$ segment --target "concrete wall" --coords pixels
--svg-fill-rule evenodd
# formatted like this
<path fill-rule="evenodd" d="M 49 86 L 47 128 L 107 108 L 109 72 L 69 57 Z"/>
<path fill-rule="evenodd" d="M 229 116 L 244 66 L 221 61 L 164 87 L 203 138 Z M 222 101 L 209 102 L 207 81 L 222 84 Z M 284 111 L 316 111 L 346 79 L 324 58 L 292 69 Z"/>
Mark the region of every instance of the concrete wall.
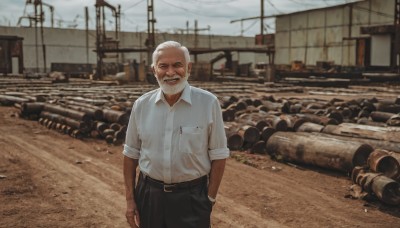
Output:
<path fill-rule="evenodd" d="M 368 37 L 369 36 L 360 34 L 360 28 L 364 26 L 381 25 L 393 24 L 394 18 L 394 8 L 395 0 L 368 0 L 360 2 L 338 6 L 301 12 L 279 16 L 276 20 L 276 34 L 275 41 L 276 55 L 275 64 L 290 64 L 294 60 L 302 61 L 307 65 L 316 65 L 316 61 L 333 61 L 336 65 L 353 66 L 356 64 L 356 41 L 350 38 Z M 390 58 L 390 51 L 388 54 Z"/>
<path fill-rule="evenodd" d="M 93 29 L 88 32 L 89 42 L 89 47 L 87 52 L 86 39 L 86 30 L 52 28 L 44 28 L 44 40 L 46 51 L 46 60 L 47 70 L 49 71 L 51 63 L 85 63 L 96 64 L 96 54 L 93 50 L 95 49 L 96 33 Z M 23 37 L 24 65 L 27 70 L 35 69 L 37 64 L 42 72 L 44 68 L 43 63 L 42 49 L 40 33 L 40 29 L 37 30 L 38 49 L 36 50 L 35 28 L 17 27 L 0 27 L 0 34 L 5 35 L 13 35 Z M 254 37 L 237 37 L 209 35 L 199 35 L 199 47 L 256 47 Z M 119 39 L 121 48 L 137 48 L 144 47 L 144 43 L 147 37 L 147 33 L 121 32 Z M 156 44 L 168 40 L 176 40 L 189 48 L 194 47 L 194 35 L 190 34 L 189 35 L 160 33 L 156 35 Z M 232 53 L 234 61 L 241 63 L 258 62 L 267 61 L 266 54 L 242 53 Z M 138 61 L 147 61 L 147 53 L 122 53 L 120 56 L 120 62 L 132 61 L 134 58 Z M 206 54 L 198 55 L 198 61 L 208 61 L 220 53 Z M 225 60 L 215 63 L 215 67 L 219 66 Z M 114 37 L 114 32 L 109 32 L 108 37 Z"/>
<path fill-rule="evenodd" d="M 391 39 L 390 35 L 375 35 L 371 36 L 371 65 L 376 66 L 390 66 L 391 62 L 390 56 L 391 50 Z"/>

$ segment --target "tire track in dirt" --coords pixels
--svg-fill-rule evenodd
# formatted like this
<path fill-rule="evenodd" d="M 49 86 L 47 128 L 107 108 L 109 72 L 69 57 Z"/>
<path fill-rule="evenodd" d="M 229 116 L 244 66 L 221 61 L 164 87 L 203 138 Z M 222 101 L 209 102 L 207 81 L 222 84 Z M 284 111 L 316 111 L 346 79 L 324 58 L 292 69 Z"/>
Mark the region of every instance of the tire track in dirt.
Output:
<path fill-rule="evenodd" d="M 70 163 L 55 156 L 49 151 L 42 147 L 25 142 L 22 137 L 17 137 L 13 135 L 1 135 L 6 141 L 11 141 L 22 154 L 20 159 L 33 159 L 36 161 L 29 161 L 34 162 L 35 168 L 40 169 L 42 173 L 46 173 L 50 169 L 56 170 L 51 174 L 55 175 L 54 179 L 59 181 L 56 184 L 58 189 L 62 192 L 68 192 L 69 197 L 72 202 L 80 202 L 81 211 L 85 211 L 90 214 L 90 213 L 97 208 L 98 216 L 102 218 L 102 225 L 116 227 L 126 226 L 126 221 L 123 215 L 125 210 L 123 203 L 125 200 L 123 196 L 111 188 L 108 184 L 80 169 Z M 75 186 L 79 186 L 78 190 L 74 192 Z"/>
<path fill-rule="evenodd" d="M 111 148 L 118 153 L 121 157 L 119 166 L 115 164 L 108 159 L 113 157 L 107 157 L 107 152 L 101 152 L 104 154 L 99 154 L 99 152 L 92 152 L 97 150 L 91 145 L 87 145 L 84 141 L 74 140 L 77 142 L 74 142 L 68 146 L 62 145 L 61 147 L 55 143 L 49 142 L 49 138 L 45 136 L 41 135 L 38 141 L 43 142 L 45 141 L 50 143 L 41 143 L 37 145 L 49 151 L 51 151 L 52 155 L 56 156 L 60 159 L 70 163 L 75 164 L 74 167 L 79 167 L 87 173 L 100 179 L 105 182 L 110 186 L 114 186 L 115 190 L 119 191 L 121 193 L 125 193 L 122 191 L 124 186 L 123 179 L 122 168 L 120 164 L 122 164 L 122 148 L 118 147 Z M 60 135 L 59 137 L 70 137 L 68 136 Z"/>
<path fill-rule="evenodd" d="M 377 222 L 359 206 L 364 203 L 361 201 L 352 201 L 336 198 L 320 190 L 318 184 L 312 187 L 313 179 L 307 180 L 307 173 L 299 181 L 299 175 L 292 177 L 288 175 L 283 176 L 278 173 L 273 173 L 246 166 L 240 163 L 232 162 L 226 168 L 225 175 L 236 177 L 235 182 L 223 183 L 221 187 L 224 194 L 228 194 L 235 199 L 241 199 L 254 209 L 251 213 L 260 213 L 265 220 L 267 218 L 274 219 L 281 224 L 287 225 L 291 227 L 298 227 L 300 223 L 304 227 L 353 227 L 357 226 L 364 227 L 373 227 L 377 225 L 385 228 L 385 224 Z M 393 224 L 399 224 L 400 219 L 370 208 L 371 213 L 375 213 L 386 218 L 386 226 Z M 341 182 L 332 178 L 326 177 L 322 174 L 318 174 L 322 179 L 327 178 L 328 184 L 332 186 Z M 246 196 L 251 196 L 252 201 L 246 201 Z M 282 217 L 282 211 L 287 215 Z M 264 214 L 262 209 L 266 209 Z M 229 183 L 229 187 L 225 185 Z M 303 216 L 307 213 L 307 217 Z"/>
<path fill-rule="evenodd" d="M 219 210 L 213 211 L 213 218 L 225 223 L 224 225 L 220 224 L 216 227 L 220 228 L 221 227 L 236 227 L 240 228 L 251 227 L 265 227 L 272 228 L 277 227 L 282 228 L 287 227 L 282 224 L 280 224 L 276 221 L 270 219 L 262 218 L 260 214 L 256 213 L 250 208 L 240 204 L 236 202 L 228 197 L 224 196 L 221 192 L 218 196 L 218 204 L 220 204 Z"/>

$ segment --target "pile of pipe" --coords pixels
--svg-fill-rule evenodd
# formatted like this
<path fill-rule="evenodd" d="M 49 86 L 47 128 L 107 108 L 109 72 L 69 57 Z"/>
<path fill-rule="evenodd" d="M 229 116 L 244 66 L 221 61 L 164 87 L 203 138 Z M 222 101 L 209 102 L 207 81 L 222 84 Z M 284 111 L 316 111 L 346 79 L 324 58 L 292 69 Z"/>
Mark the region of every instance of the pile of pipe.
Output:
<path fill-rule="evenodd" d="M 72 79 L 67 83 L 53 83 L 53 81 L 48 79 L 38 80 L 30 80 L 14 77 L 12 78 L 0 78 L 0 105 L 9 106 L 16 106 L 19 110 L 19 116 L 26 119 L 38 121 L 41 124 L 46 127 L 79 139 L 90 137 L 98 139 L 104 139 L 107 143 L 117 145 L 122 144 L 125 139 L 125 134 L 129 117 L 133 102 L 144 93 L 156 88 L 154 85 L 142 84 L 144 85 L 133 85 L 115 86 L 113 82 Z M 253 86 L 249 84 L 227 83 L 223 87 L 218 83 L 201 83 L 201 87 L 216 94 L 225 94 L 240 93 L 246 95 L 251 95 Z"/>
<path fill-rule="evenodd" d="M 266 96 L 259 99 L 228 97 L 221 99 L 221 104 L 228 141 L 228 145 L 231 150 L 245 150 L 252 153 L 268 154 L 279 161 L 311 165 L 347 173 L 353 173 L 353 181 L 361 186 L 365 191 L 376 196 L 384 203 L 398 205 L 400 201 L 399 187 L 400 173 L 400 129 L 397 115 L 400 111 L 399 98 L 391 100 L 363 99 L 353 100 L 346 102 L 335 98 L 328 102 L 309 99 L 286 99 L 276 100 L 271 96 Z M 369 167 L 372 172 L 368 171 L 365 167 Z M 358 167 L 363 167 L 361 172 Z M 382 152 L 387 150 L 392 152 Z"/>
<path fill-rule="evenodd" d="M 20 107 L 20 115 L 32 119 L 37 119 L 39 123 L 46 127 L 71 136 L 80 139 L 91 136 L 96 138 L 105 139 L 106 143 L 117 145 L 122 144 L 125 138 L 126 127 L 129 119 L 129 113 L 127 112 L 110 109 L 107 109 L 82 103 L 69 102 L 62 105 L 58 104 L 52 104 L 40 102 L 30 102 L 28 103 L 23 103 Z"/>
<path fill-rule="evenodd" d="M 228 142 L 228 147 L 232 150 L 246 150 L 252 153 L 268 154 L 281 160 L 315 165 L 326 168 L 349 172 L 357 165 L 365 165 L 369 154 L 375 149 L 380 148 L 400 152 L 400 128 L 395 126 L 387 126 L 395 123 L 394 118 L 383 123 L 383 118 L 374 118 L 381 113 L 400 112 L 400 98 L 391 100 L 363 99 L 345 101 L 338 99 L 327 101 L 315 99 L 300 99 L 296 98 L 276 100 L 273 96 L 264 96 L 257 99 L 231 97 L 222 97 L 221 104 Z"/>
<path fill-rule="evenodd" d="M 361 191 L 367 193 L 367 194 L 376 196 L 379 200 L 387 204 L 392 205 L 400 205 L 400 154 L 380 149 L 376 149 L 369 155 L 368 162 L 367 166 L 357 166 L 353 169 L 351 177 L 354 183 L 361 187 Z"/>

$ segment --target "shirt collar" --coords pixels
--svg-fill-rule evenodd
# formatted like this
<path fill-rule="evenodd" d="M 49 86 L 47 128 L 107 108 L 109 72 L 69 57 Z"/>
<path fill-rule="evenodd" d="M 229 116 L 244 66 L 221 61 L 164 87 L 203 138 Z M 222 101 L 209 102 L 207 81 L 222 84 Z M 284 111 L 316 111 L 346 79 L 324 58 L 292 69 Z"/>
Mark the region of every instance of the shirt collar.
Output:
<path fill-rule="evenodd" d="M 179 102 L 179 100 L 184 100 L 186 102 L 191 105 L 192 104 L 191 99 L 191 87 L 187 81 L 186 84 L 184 88 L 180 98 L 178 101 Z M 165 100 L 165 98 L 162 92 L 161 88 L 158 88 L 156 95 L 155 103 L 157 103 L 162 100 Z"/>

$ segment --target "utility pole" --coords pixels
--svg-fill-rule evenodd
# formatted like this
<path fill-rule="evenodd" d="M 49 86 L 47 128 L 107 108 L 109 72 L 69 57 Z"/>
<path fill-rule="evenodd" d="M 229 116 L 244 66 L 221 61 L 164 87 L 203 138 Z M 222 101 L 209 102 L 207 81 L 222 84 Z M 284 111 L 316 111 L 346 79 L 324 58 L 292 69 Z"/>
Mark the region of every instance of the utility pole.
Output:
<path fill-rule="evenodd" d="M 261 0 L 261 9 L 260 22 L 260 26 L 261 42 L 262 46 L 264 43 L 264 25 L 263 20 L 264 22 L 263 18 L 264 20 L 264 0 Z"/>
<path fill-rule="evenodd" d="M 86 39 L 86 63 L 89 64 L 89 17 L 88 8 L 86 5 L 85 10 L 85 23 Z"/>
<path fill-rule="evenodd" d="M 121 21 L 120 22 L 121 11 L 121 7 L 119 4 L 117 8 L 115 11 L 113 11 L 115 15 L 116 18 L 115 23 L 116 38 L 115 38 L 117 42 L 116 45 L 117 43 L 117 49 L 119 49 L 119 36 Z M 119 65 L 119 52 L 117 52 L 116 55 L 117 61 L 117 65 Z"/>
<path fill-rule="evenodd" d="M 261 0 L 261 5 L 260 9 L 261 11 L 260 16 L 245 18 L 234 20 L 230 21 L 230 23 L 241 22 L 241 34 L 242 36 L 244 31 L 243 28 L 243 21 L 252 20 L 260 20 L 260 34 L 263 38 L 264 30 L 264 22 L 263 24 L 264 19 L 269 18 L 273 18 L 279 15 L 275 15 L 265 16 L 264 13 L 264 0 Z M 264 44 L 264 39 L 262 39 L 262 44 Z"/>
<path fill-rule="evenodd" d="M 38 5 L 34 4 L 34 13 L 35 17 L 34 15 L 35 20 L 34 18 L 35 26 L 35 42 L 36 58 L 36 73 L 39 73 L 39 61 L 38 63 L 39 59 L 38 46 L 38 33 L 37 28 L 38 30 L 37 25 L 38 21 L 37 12 L 37 6 Z"/>
<path fill-rule="evenodd" d="M 395 3 L 395 18 L 394 22 L 395 30 L 395 48 L 396 56 L 397 72 L 400 73 L 400 0 L 396 0 Z"/>
<path fill-rule="evenodd" d="M 194 37 L 195 35 L 194 40 L 194 45 L 195 49 L 197 49 L 199 45 L 198 42 L 199 44 L 198 37 L 198 32 L 201 31 L 208 31 L 210 30 L 210 26 L 209 26 L 206 28 L 198 28 L 198 22 L 199 21 L 195 20 Z M 194 55 L 194 62 L 197 63 L 197 55 Z"/>
<path fill-rule="evenodd" d="M 35 4 L 39 4 L 40 14 L 39 19 L 40 17 L 40 27 L 41 35 L 42 51 L 43 57 L 44 73 L 48 72 L 47 71 L 46 56 L 46 47 L 44 43 L 44 32 L 43 25 L 44 19 L 43 15 L 44 15 L 43 9 L 43 5 L 41 0 L 37 0 L 35 3 Z"/>
<path fill-rule="evenodd" d="M 156 23 L 156 19 L 154 17 L 154 0 L 148 0 L 147 3 L 148 3 L 147 7 L 148 11 L 148 37 L 145 43 L 147 47 L 148 51 L 148 63 L 146 64 L 150 65 L 152 61 L 152 53 L 155 47 L 155 29 L 154 24 Z"/>

